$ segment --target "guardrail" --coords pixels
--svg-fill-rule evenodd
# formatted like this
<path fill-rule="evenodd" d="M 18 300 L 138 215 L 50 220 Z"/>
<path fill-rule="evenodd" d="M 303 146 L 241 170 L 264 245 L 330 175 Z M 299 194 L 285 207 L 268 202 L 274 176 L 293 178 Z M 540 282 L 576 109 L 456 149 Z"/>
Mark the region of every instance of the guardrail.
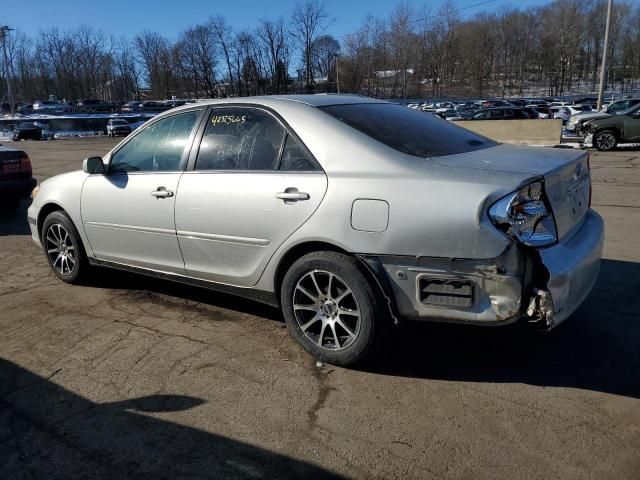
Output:
<path fill-rule="evenodd" d="M 557 145 L 561 143 L 562 119 L 523 119 L 521 120 L 473 120 L 457 121 L 456 124 L 467 129 L 502 143 L 529 145 Z"/>

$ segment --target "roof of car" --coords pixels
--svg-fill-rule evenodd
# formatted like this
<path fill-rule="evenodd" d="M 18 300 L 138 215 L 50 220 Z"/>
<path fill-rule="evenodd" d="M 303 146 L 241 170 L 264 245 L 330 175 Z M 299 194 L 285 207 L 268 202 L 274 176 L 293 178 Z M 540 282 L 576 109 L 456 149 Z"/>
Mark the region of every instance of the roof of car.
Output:
<path fill-rule="evenodd" d="M 259 104 L 266 103 L 273 103 L 273 101 L 285 101 L 296 102 L 316 107 L 352 104 L 377 103 L 389 103 L 389 102 L 362 96 L 354 95 L 330 94 L 298 94 L 296 95 L 275 95 L 217 99 L 213 99 L 200 101 L 195 104 L 189 104 L 184 107 L 192 107 L 195 105 L 204 105 L 224 103 L 255 103 Z"/>

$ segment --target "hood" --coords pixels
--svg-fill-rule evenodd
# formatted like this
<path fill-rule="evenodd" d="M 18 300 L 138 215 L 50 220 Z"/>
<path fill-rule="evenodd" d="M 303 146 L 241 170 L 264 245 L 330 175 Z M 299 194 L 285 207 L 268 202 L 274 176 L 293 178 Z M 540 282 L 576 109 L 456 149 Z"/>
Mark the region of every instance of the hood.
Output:
<path fill-rule="evenodd" d="M 608 113 L 602 112 L 596 112 L 592 113 L 587 113 L 577 114 L 576 117 L 578 121 L 585 121 L 595 119 L 608 118 L 612 116 L 613 115 Z"/>
<path fill-rule="evenodd" d="M 495 172 L 514 173 L 533 175 L 544 175 L 552 171 L 557 170 L 586 154 L 582 151 L 570 149 L 564 149 L 541 147 L 532 147 L 502 144 L 495 147 L 475 151 L 461 154 L 432 158 L 432 162 L 445 166 L 472 169 Z"/>
<path fill-rule="evenodd" d="M 615 126 L 619 124 L 627 116 L 623 115 L 618 115 L 616 116 L 609 116 L 605 118 L 598 118 L 590 120 L 588 123 L 592 125 L 597 127 L 606 126 Z"/>

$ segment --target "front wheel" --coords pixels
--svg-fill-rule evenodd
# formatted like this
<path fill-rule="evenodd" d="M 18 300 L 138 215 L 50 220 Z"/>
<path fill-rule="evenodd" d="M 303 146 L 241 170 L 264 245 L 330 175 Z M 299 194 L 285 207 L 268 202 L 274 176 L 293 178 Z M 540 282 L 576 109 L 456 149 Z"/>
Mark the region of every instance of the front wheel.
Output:
<path fill-rule="evenodd" d="M 80 283 L 87 274 L 90 266 L 87 260 L 80 237 L 73 223 L 66 213 L 58 210 L 49 214 L 43 223 L 41 241 L 49 266 L 57 277 L 67 283 L 75 284 Z"/>
<path fill-rule="evenodd" d="M 287 272 L 284 278 L 281 291 L 281 304 L 290 334 L 306 350 L 316 358 L 327 363 L 343 366 L 353 366 L 364 363 L 372 358 L 378 349 L 385 332 L 390 323 L 384 307 L 380 301 L 376 289 L 366 277 L 355 258 L 335 252 L 322 251 L 308 254 L 297 260 Z"/>
<path fill-rule="evenodd" d="M 602 151 L 610 151 L 616 148 L 617 144 L 617 140 L 616 136 L 614 132 L 610 130 L 604 130 L 606 131 L 601 131 L 595 134 L 593 138 L 593 144 L 597 150 Z"/>

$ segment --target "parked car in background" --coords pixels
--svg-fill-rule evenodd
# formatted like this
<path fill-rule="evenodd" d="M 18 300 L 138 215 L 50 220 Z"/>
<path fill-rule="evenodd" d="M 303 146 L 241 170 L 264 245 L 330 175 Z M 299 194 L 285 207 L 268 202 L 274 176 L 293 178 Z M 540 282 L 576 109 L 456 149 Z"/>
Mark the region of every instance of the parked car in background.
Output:
<path fill-rule="evenodd" d="M 625 99 L 614 102 L 606 106 L 599 111 L 579 112 L 571 116 L 567 126 L 567 130 L 575 132 L 577 135 L 581 135 L 581 131 L 583 126 L 586 121 L 602 118 L 606 118 L 610 116 L 630 113 L 634 107 L 640 105 L 640 98 L 633 99 Z"/>
<path fill-rule="evenodd" d="M 566 105 L 562 106 L 550 106 L 549 108 L 553 113 L 555 118 L 561 118 L 566 126 L 569 121 L 572 115 L 583 112 L 589 112 L 593 109 L 588 105 Z"/>
<path fill-rule="evenodd" d="M 107 123 L 106 130 L 109 137 L 124 135 L 125 136 L 130 134 L 132 130 L 128 122 L 124 119 L 110 119 Z"/>
<path fill-rule="evenodd" d="M 21 104 L 23 105 L 19 105 L 17 109 L 17 113 L 24 115 L 27 115 L 33 113 L 34 109 L 32 104 Z"/>
<path fill-rule="evenodd" d="M 541 118 L 540 113 L 533 107 L 522 107 L 518 109 L 527 115 L 529 119 L 537 119 Z"/>
<path fill-rule="evenodd" d="M 530 119 L 529 114 L 515 107 L 498 107 L 494 108 L 484 108 L 474 114 L 469 120 L 505 120 Z"/>
<path fill-rule="evenodd" d="M 30 160 L 27 154 L 23 151 L 2 146 L 0 146 L 0 209 L 9 210 L 13 210 L 17 208 L 21 199 L 29 197 L 36 184 L 36 180 L 32 177 L 32 168 Z"/>
<path fill-rule="evenodd" d="M 123 104 L 119 109 L 123 112 L 137 112 L 141 110 L 140 101 L 131 101 Z"/>
<path fill-rule="evenodd" d="M 548 330 L 569 317 L 583 301 L 597 280 L 604 235 L 603 220 L 589 207 L 590 177 L 587 151 L 546 149 L 501 144 L 433 116 L 390 102 L 345 95 L 293 95 L 216 100 L 180 107 L 155 117 L 103 157 L 86 158 L 82 170 L 54 177 L 43 182 L 27 214 L 33 240 L 40 246 L 53 273 L 64 282 L 77 283 L 96 266 L 117 268 L 235 293 L 280 307 L 292 337 L 316 358 L 332 364 L 350 366 L 372 358 L 388 338 L 388 330 L 394 322 L 435 320 L 460 324 L 494 326 L 523 321 Z"/>
<path fill-rule="evenodd" d="M 33 110 L 39 111 L 39 112 L 51 110 L 58 110 L 64 107 L 63 103 L 59 101 L 46 100 L 48 101 L 37 101 L 33 103 Z"/>
<path fill-rule="evenodd" d="M 41 140 L 43 137 L 43 129 L 41 125 L 37 122 L 32 121 L 30 122 L 22 122 L 18 124 L 14 127 L 12 137 L 14 141 L 25 140 Z"/>
<path fill-rule="evenodd" d="M 535 105 L 527 105 L 527 107 L 532 108 L 538 113 L 539 117 L 540 118 L 545 119 L 554 118 L 554 114 L 552 110 L 548 107 L 543 105 L 537 105 L 533 104 Z"/>
<path fill-rule="evenodd" d="M 603 151 L 609 151 L 615 149 L 619 143 L 640 143 L 640 106 L 632 107 L 631 112 L 620 115 L 615 115 L 605 118 L 591 120 L 586 122 L 583 127 L 585 135 L 584 143 L 588 146 L 593 146 L 597 149 Z"/>
<path fill-rule="evenodd" d="M 112 102 L 107 102 L 95 99 L 85 99 L 78 101 L 77 106 L 80 110 L 87 112 L 109 112 L 115 110 L 115 106 Z"/>
<path fill-rule="evenodd" d="M 481 106 L 486 108 L 493 107 L 514 107 L 514 105 L 508 101 L 507 100 L 499 99 L 489 99 L 481 102 Z"/>

